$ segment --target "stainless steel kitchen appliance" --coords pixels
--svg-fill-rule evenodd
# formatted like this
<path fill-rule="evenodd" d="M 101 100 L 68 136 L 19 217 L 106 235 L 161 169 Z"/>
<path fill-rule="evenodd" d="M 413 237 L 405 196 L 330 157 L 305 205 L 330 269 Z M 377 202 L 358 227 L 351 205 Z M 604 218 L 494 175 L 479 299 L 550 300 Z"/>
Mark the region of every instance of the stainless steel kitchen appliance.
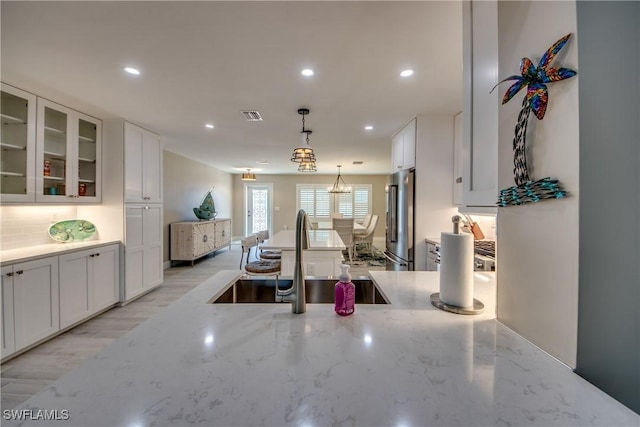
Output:
<path fill-rule="evenodd" d="M 384 253 L 388 260 L 387 265 L 387 270 L 414 270 L 414 193 L 415 169 L 410 169 L 391 174 L 387 195 L 386 237 L 386 249 Z"/>

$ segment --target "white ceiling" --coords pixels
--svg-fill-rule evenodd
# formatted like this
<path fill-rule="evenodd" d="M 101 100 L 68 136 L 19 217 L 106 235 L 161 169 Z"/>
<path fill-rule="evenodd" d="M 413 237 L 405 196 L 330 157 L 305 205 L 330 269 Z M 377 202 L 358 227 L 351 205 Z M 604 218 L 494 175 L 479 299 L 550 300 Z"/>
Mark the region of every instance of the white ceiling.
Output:
<path fill-rule="evenodd" d="M 392 134 L 418 113 L 454 113 L 461 110 L 462 86 L 461 4 L 457 1 L 363 2 L 268 2 L 180 2 L 13 2 L 1 1 L 1 80 L 103 119 L 121 117 L 162 134 L 166 149 L 236 174 L 239 168 L 260 168 L 259 173 L 297 173 L 297 165 L 289 161 L 293 148 L 301 144 L 301 118 L 296 111 L 302 106 L 310 109 L 305 126 L 313 131 L 310 141 L 318 160 L 318 173 L 336 174 L 336 164 L 343 164 L 342 174 L 386 174 L 390 164 L 390 142 Z M 256 109 L 265 117 L 263 122 L 246 122 L 239 110 Z M 123 73 L 123 66 L 137 66 L 143 75 L 136 77 Z M 313 67 L 316 76 L 307 79 L 299 74 L 303 67 Z M 404 79 L 398 75 L 404 68 L 414 68 L 414 76 Z M 256 165 L 259 160 L 269 160 L 269 166 Z M 214 123 L 215 129 L 205 129 L 204 123 Z M 369 124 L 375 127 L 371 132 L 362 129 Z M 358 159 L 365 162 L 360 166 L 351 164 Z"/>

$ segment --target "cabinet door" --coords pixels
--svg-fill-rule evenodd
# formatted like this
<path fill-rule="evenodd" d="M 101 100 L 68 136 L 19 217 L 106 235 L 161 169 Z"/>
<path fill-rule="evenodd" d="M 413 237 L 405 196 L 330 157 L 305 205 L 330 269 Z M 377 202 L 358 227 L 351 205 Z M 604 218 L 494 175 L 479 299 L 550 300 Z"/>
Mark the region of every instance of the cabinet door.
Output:
<path fill-rule="evenodd" d="M 0 149 L 2 150 L 0 164 L 0 193 L 2 197 L 2 202 L 33 202 L 35 198 L 35 176 L 34 171 L 36 147 L 36 96 L 2 83 L 0 95 L 0 116 L 2 128 L 0 134 Z"/>
<path fill-rule="evenodd" d="M 391 173 L 394 173 L 403 169 L 403 132 L 401 131 L 393 137 L 392 144 L 392 168 Z"/>
<path fill-rule="evenodd" d="M 216 228 L 217 224 L 212 222 L 210 223 L 202 223 L 194 224 L 192 229 L 193 233 L 192 242 L 193 240 L 193 250 L 192 257 L 197 258 L 211 252 L 216 248 L 217 242 Z"/>
<path fill-rule="evenodd" d="M 161 283 L 163 278 L 162 269 L 162 205 L 148 205 L 143 207 L 143 239 L 144 243 L 143 268 L 143 288 L 148 289 L 153 288 Z"/>
<path fill-rule="evenodd" d="M 138 127 L 129 123 L 124 123 L 124 146 L 125 168 L 125 202 L 143 202 L 143 170 L 144 148 L 144 129 Z"/>
<path fill-rule="evenodd" d="M 148 202 L 153 203 L 162 202 L 162 156 L 161 141 L 159 136 L 147 131 L 144 136 L 144 160 L 143 164 L 144 170 L 143 193 L 143 199 Z"/>
<path fill-rule="evenodd" d="M 44 259 L 22 263 L 14 265 L 14 311 L 15 345 L 17 351 L 36 342 L 58 331 L 59 327 L 59 299 L 58 276 L 58 256 Z"/>
<path fill-rule="evenodd" d="M 143 291 L 143 253 L 144 249 L 143 236 L 143 206 L 127 206 L 125 216 L 125 272 L 124 295 L 123 297 L 125 301 L 139 294 Z"/>
<path fill-rule="evenodd" d="M 454 154 L 453 177 L 453 197 L 452 195 L 453 204 L 458 206 L 462 204 L 462 184 L 463 180 L 462 137 L 462 113 L 458 113 L 454 118 Z"/>
<path fill-rule="evenodd" d="M 42 98 L 38 98 L 36 170 L 36 200 L 52 202 L 70 202 L 75 195 L 72 176 L 74 171 L 73 152 L 73 111 L 70 109 Z"/>
<path fill-rule="evenodd" d="M 2 324 L 0 328 L 1 335 L 1 357 L 3 358 L 11 354 L 15 351 L 14 322 L 14 309 L 13 282 L 14 272 L 12 266 L 8 266 L 1 269 L 2 278 L 0 294 L 0 306 L 2 309 L 2 313 L 0 317 Z"/>
<path fill-rule="evenodd" d="M 215 235 L 215 245 L 216 249 L 229 245 L 231 240 L 231 220 L 220 220 L 215 222 L 215 226 L 216 230 Z"/>
<path fill-rule="evenodd" d="M 78 202 L 95 202 L 101 200 L 101 144 L 102 124 L 100 120 L 91 117 L 80 113 L 76 113 L 74 126 L 78 129 L 75 141 L 74 153 L 76 153 L 73 171 L 77 171 L 77 175 L 74 174 L 75 181 L 72 183 Z"/>
<path fill-rule="evenodd" d="M 129 300 L 137 295 L 158 285 L 162 282 L 162 205 L 133 205 L 126 208 L 125 262 L 125 292 L 124 299 Z"/>
<path fill-rule="evenodd" d="M 93 311 L 92 279 L 93 275 L 91 262 L 93 255 L 93 250 L 87 250 L 59 256 L 59 269 L 60 279 L 59 288 L 60 302 L 59 306 L 60 314 L 60 328 L 64 328 L 80 321 L 91 315 Z"/>
<path fill-rule="evenodd" d="M 416 141 L 416 121 L 414 118 L 403 130 L 403 144 L 402 169 L 409 169 L 415 167 Z"/>
<path fill-rule="evenodd" d="M 125 123 L 125 202 L 160 202 L 162 198 L 162 152 L 159 136 L 130 123 Z"/>
<path fill-rule="evenodd" d="M 463 3 L 463 159 L 464 163 L 463 186 L 463 206 L 494 207 L 497 199 L 497 166 L 499 90 L 490 93 L 498 78 L 497 1 L 472 1 Z"/>
<path fill-rule="evenodd" d="M 116 303 L 119 298 L 119 245 L 112 245 L 94 249 L 92 258 L 93 268 L 93 313 L 97 312 Z"/>

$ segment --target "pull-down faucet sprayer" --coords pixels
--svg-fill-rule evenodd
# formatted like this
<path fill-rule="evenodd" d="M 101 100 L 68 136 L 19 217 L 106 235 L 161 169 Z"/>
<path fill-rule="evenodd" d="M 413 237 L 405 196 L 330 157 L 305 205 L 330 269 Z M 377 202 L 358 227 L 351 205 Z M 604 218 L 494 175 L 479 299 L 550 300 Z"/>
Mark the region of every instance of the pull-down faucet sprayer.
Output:
<path fill-rule="evenodd" d="M 292 287 L 285 291 L 280 291 L 276 289 L 277 296 L 282 296 L 282 301 L 292 303 L 292 313 L 298 314 L 306 312 L 305 278 L 303 262 L 303 250 L 309 249 L 308 230 L 308 218 L 305 210 L 300 210 L 297 215 L 296 230 L 296 247 L 294 273 Z"/>

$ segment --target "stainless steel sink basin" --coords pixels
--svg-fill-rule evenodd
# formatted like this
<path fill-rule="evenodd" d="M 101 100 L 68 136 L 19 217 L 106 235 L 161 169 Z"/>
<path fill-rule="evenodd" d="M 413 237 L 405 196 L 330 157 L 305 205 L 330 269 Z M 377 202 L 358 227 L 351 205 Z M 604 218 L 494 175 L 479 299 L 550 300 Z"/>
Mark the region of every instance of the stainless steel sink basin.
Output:
<path fill-rule="evenodd" d="M 275 278 L 263 279 L 240 279 L 231 286 L 219 297 L 212 303 L 275 303 Z M 310 277 L 305 280 L 306 303 L 334 303 L 334 289 L 337 279 Z M 356 290 L 356 304 L 384 304 L 388 303 L 372 281 L 367 277 L 357 277 L 352 279 Z M 292 279 L 278 279 L 279 289 L 284 290 L 290 288 L 292 284 Z M 235 302 L 234 299 L 234 288 L 235 290 Z"/>

